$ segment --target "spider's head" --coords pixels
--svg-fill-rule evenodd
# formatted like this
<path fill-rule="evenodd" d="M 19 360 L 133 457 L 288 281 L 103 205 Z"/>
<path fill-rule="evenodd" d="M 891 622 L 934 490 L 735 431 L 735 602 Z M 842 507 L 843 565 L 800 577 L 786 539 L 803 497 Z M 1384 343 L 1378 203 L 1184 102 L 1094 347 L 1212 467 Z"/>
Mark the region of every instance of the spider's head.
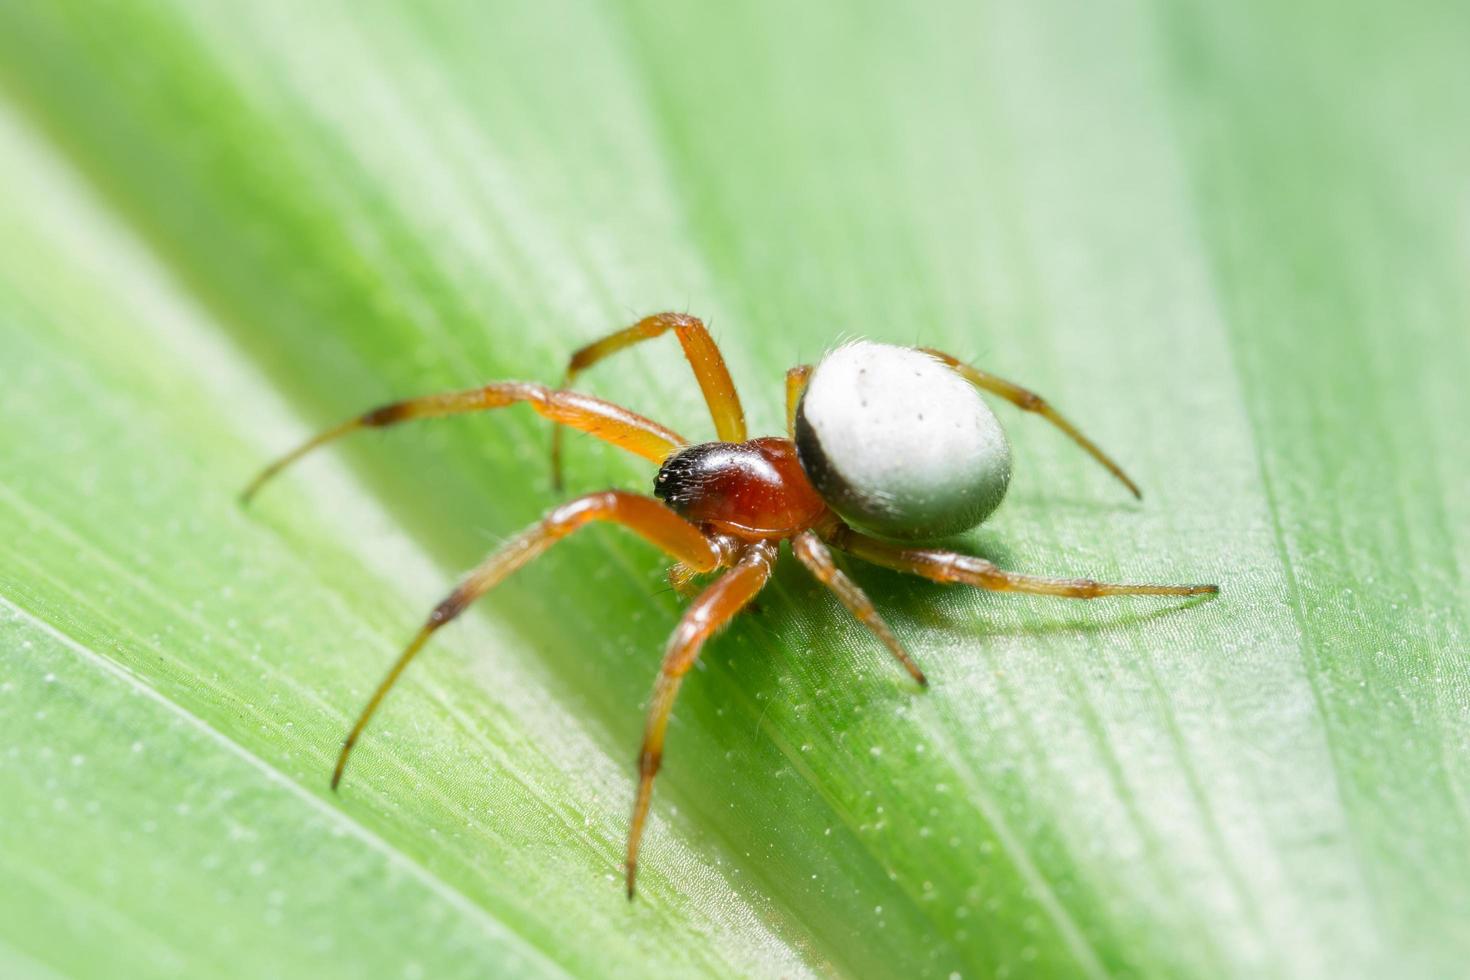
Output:
<path fill-rule="evenodd" d="M 851 525 L 886 537 L 919 540 L 943 537 L 975 527 L 992 513 L 1004 497 L 1011 473 L 1010 447 L 999 422 L 971 385 L 934 356 L 912 349 L 859 340 L 834 350 L 815 367 L 797 411 L 795 437 L 801 467 L 830 507 Z"/>

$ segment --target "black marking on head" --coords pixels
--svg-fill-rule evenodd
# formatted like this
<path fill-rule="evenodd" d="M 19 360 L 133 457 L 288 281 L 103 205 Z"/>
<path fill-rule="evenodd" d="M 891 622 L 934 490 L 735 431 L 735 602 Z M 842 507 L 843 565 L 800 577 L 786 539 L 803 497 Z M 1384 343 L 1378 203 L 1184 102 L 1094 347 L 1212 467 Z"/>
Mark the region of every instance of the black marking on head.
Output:
<path fill-rule="evenodd" d="M 682 448 L 664 461 L 654 479 L 654 495 L 677 513 L 685 513 L 690 505 L 704 497 L 710 479 L 712 458 L 727 452 L 730 446 L 719 442 L 712 442 Z"/>

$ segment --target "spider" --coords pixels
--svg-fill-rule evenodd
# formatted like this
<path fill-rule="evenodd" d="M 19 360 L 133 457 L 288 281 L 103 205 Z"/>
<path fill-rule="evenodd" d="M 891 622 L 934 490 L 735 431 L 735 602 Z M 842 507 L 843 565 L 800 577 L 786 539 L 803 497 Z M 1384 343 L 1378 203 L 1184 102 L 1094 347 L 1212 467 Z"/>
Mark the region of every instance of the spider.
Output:
<path fill-rule="evenodd" d="M 706 641 L 751 603 L 770 579 L 783 540 L 797 558 L 875 637 L 920 687 L 927 678 L 861 588 L 836 566 L 831 549 L 934 581 L 1000 591 L 1087 599 L 1119 595 L 1190 596 L 1218 593 L 1216 585 L 1114 584 L 1079 578 L 1049 578 L 1006 571 L 983 559 L 923 544 L 978 526 L 1000 503 L 1010 479 L 1010 449 L 999 422 L 976 391 L 990 392 L 1053 423 L 1140 498 L 1136 484 L 1103 452 L 1037 394 L 936 350 L 858 341 L 836 348 L 815 366 L 799 365 L 786 373 L 787 436 L 748 438 L 741 402 L 721 354 L 705 325 L 695 316 L 669 312 L 649 316 L 573 353 L 560 389 L 529 382 L 497 382 L 470 390 L 417 397 L 378 407 L 317 435 L 263 469 L 242 495 L 247 503 L 266 481 L 312 450 L 351 432 L 423 419 L 496 409 L 523 402 L 556 424 L 590 434 L 659 465 L 651 496 L 615 489 L 581 496 L 557 507 L 479 564 L 437 605 L 377 686 L 344 740 L 330 781 L 336 791 L 354 745 L 383 699 L 430 637 L 480 597 L 575 530 L 596 520 L 622 525 L 663 550 L 675 561 L 668 576 L 681 595 L 694 597 L 668 640 L 647 711 L 625 861 L 627 896 L 633 898 L 640 845 L 675 697 Z M 697 444 L 618 405 L 569 389 L 580 373 L 610 355 L 672 331 L 681 344 L 714 421 L 719 441 Z M 553 486 L 561 487 L 560 427 L 551 442 Z M 697 592 L 695 578 L 716 571 L 720 576 Z"/>

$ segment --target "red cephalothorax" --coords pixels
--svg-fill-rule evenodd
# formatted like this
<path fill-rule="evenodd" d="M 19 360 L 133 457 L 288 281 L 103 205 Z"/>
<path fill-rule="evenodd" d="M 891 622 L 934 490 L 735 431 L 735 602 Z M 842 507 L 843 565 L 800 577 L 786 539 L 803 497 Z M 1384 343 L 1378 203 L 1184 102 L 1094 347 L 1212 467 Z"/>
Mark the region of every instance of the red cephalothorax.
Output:
<path fill-rule="evenodd" d="M 798 463 L 795 444 L 780 437 L 763 437 L 740 443 L 705 443 L 681 449 L 665 460 L 654 481 L 654 494 L 677 513 L 690 521 L 736 537 L 752 540 L 789 538 L 820 523 L 829 510 Z"/>
<path fill-rule="evenodd" d="M 861 588 L 836 566 L 831 547 L 871 562 L 943 583 L 958 583 L 992 590 L 1082 598 L 1118 595 L 1197 595 L 1217 592 L 1215 585 L 1126 585 L 1033 576 L 1003 570 L 981 558 L 933 548 L 908 546 L 863 533 L 863 514 L 853 515 L 854 497 L 833 475 L 875 471 L 841 466 L 852 458 L 832 458 L 840 439 L 823 446 L 794 443 L 798 417 L 814 432 L 800 408 L 813 368 L 799 365 L 786 375 L 787 437 L 748 438 L 740 399 L 717 347 L 700 319 L 684 314 L 664 313 L 651 316 L 573 353 L 562 390 L 526 382 L 497 382 L 470 390 L 408 399 L 371 410 L 312 438 L 264 469 L 243 494 L 247 501 L 269 477 L 313 449 L 352 431 L 524 403 L 558 425 L 586 432 L 659 465 L 654 498 L 617 489 L 588 494 L 556 507 L 473 569 L 435 609 L 378 685 L 344 741 L 330 785 L 336 789 L 354 745 L 381 701 L 434 632 L 557 541 L 590 522 L 607 522 L 627 527 L 676 561 L 671 578 L 681 589 L 701 574 L 719 573 L 692 601 L 669 639 L 647 711 L 625 867 L 627 895 L 633 895 L 639 849 L 671 710 L 683 679 L 693 666 L 705 641 L 747 607 L 768 581 L 784 539 L 800 562 L 862 622 L 921 686 L 926 678 Z M 669 331 L 678 338 L 712 415 L 719 441 L 692 446 L 674 431 L 617 405 L 567 389 L 578 373 L 611 354 Z M 926 371 L 951 370 L 974 386 L 1050 420 L 1137 493 L 1123 471 L 1037 395 L 939 352 L 928 351 L 919 359 Z M 946 449 L 916 431 L 885 429 L 887 442 L 878 442 L 868 416 L 840 410 L 828 408 L 824 422 L 846 428 L 848 451 L 878 455 L 889 471 L 912 477 L 899 458 L 906 448 L 926 448 L 942 462 Z M 935 407 L 932 373 L 928 390 L 905 367 L 906 388 L 889 401 L 920 420 Z M 890 519 L 881 531 L 898 538 L 921 538 L 929 525 Z M 868 356 L 914 364 L 911 350 L 869 344 Z M 869 485 L 866 497 L 892 502 L 905 494 Z M 560 485 L 559 428 L 552 447 L 553 484 Z M 840 370 L 831 356 L 817 369 Z"/>

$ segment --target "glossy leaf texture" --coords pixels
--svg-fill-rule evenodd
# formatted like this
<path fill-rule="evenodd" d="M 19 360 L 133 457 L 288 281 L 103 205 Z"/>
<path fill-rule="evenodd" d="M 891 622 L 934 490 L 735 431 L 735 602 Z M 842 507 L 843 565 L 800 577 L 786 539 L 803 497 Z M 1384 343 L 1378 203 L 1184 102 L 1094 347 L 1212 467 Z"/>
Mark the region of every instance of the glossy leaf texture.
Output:
<path fill-rule="evenodd" d="M 1470 9 L 1459 3 L 738 4 L 63 3 L 0 5 L 0 973 L 12 975 L 1427 976 L 1456 973 L 1470 954 L 1469 442 L 1470 312 Z M 256 466 L 310 431 L 387 399 L 506 377 L 555 381 L 570 350 L 646 312 L 687 308 L 714 324 L 757 432 L 781 430 L 783 371 L 849 336 L 940 347 L 1041 391 L 1123 462 L 1145 491 L 1137 503 L 1053 430 L 998 405 L 1017 448 L 1011 499 L 964 547 L 1028 572 L 1222 584 L 1216 601 L 1074 603 L 946 589 L 849 563 L 932 678 L 922 694 L 792 561 L 756 610 L 713 643 L 678 703 L 634 904 L 618 881 L 642 707 L 679 605 L 648 546 L 607 527 L 580 531 L 436 638 L 369 731 L 338 795 L 326 783 L 340 736 L 385 666 L 459 572 L 551 505 L 545 427 L 525 409 L 359 436 L 290 473 L 243 511 L 235 496 Z M 701 440 L 713 430 L 669 340 L 596 367 L 585 385 Z M 647 465 L 576 437 L 568 441 L 570 490 L 649 486 Z"/>

